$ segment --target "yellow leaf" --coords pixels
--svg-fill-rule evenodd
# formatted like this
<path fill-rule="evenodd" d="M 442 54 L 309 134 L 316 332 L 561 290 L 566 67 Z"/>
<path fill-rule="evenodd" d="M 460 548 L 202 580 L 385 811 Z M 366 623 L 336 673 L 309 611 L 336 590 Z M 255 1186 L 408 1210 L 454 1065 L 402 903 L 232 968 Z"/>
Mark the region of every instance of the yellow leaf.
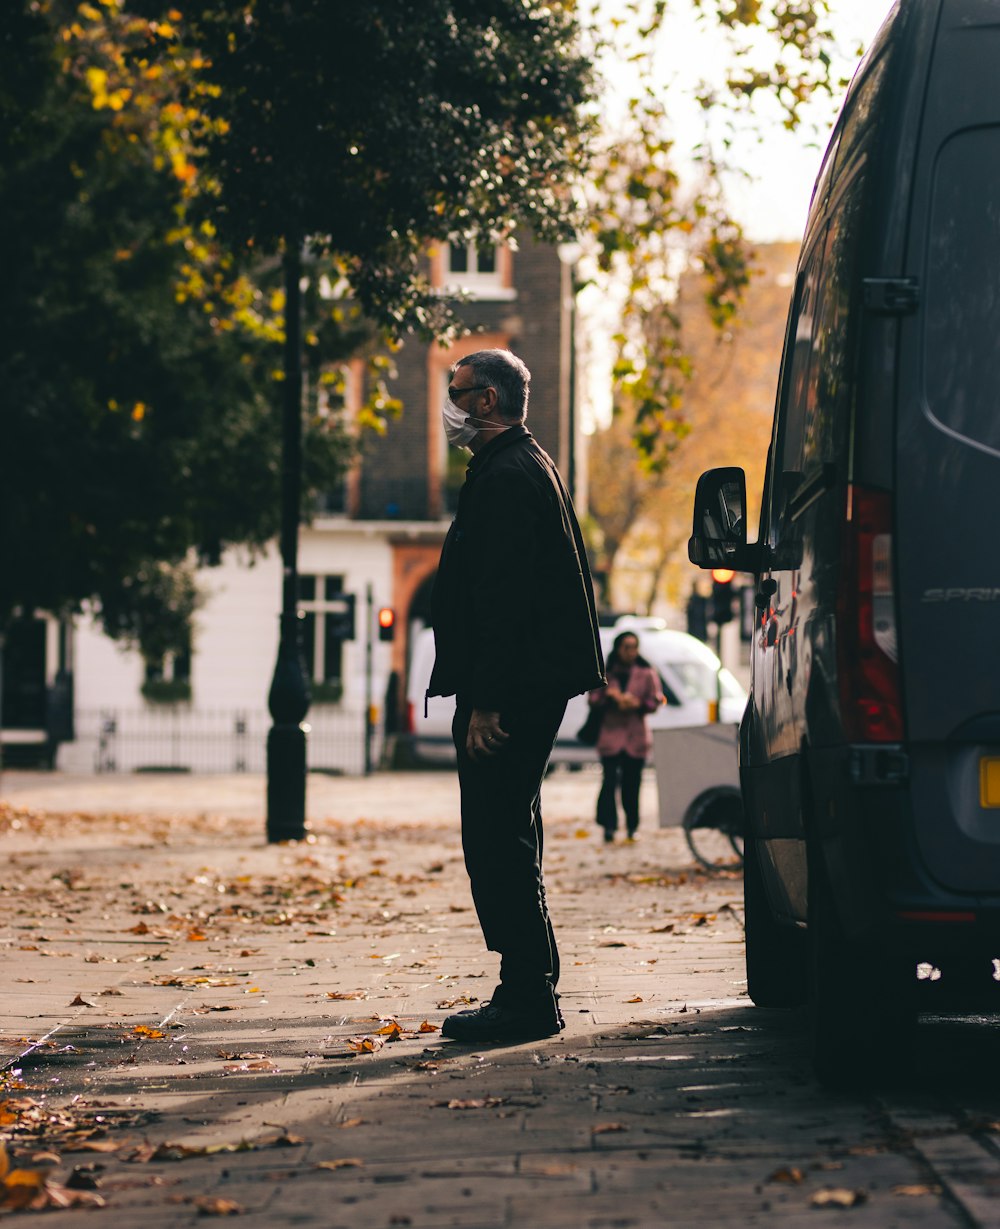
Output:
<path fill-rule="evenodd" d="M 107 95 L 107 73 L 102 69 L 95 67 L 89 67 L 86 71 L 86 78 L 92 94 L 92 105 L 94 109 L 100 109 L 106 105 Z"/>
<path fill-rule="evenodd" d="M 845 1188 L 828 1188 L 814 1193 L 810 1201 L 811 1206 L 818 1207 L 848 1208 L 860 1205 L 865 1202 L 867 1195 L 865 1191 Z"/>
<path fill-rule="evenodd" d="M 348 1039 L 346 1045 L 351 1049 L 359 1053 L 373 1053 L 385 1044 L 380 1040 L 371 1036 L 358 1039 Z"/>
<path fill-rule="evenodd" d="M 418 1032 L 423 1033 L 429 1033 L 438 1031 L 438 1026 L 431 1024 L 429 1021 L 425 1020 L 420 1024 Z"/>
<path fill-rule="evenodd" d="M 194 1201 L 200 1216 L 219 1216 L 242 1215 L 244 1210 L 242 1206 L 233 1200 L 213 1196 L 199 1198 Z"/>
<path fill-rule="evenodd" d="M 16 1169 L 8 1172 L 3 1180 L 1 1206 L 15 1209 L 25 1207 L 33 1201 L 40 1192 L 44 1191 L 46 1183 L 46 1175 L 40 1171 L 32 1171 L 21 1169 Z"/>
<path fill-rule="evenodd" d="M 766 1179 L 770 1182 L 792 1184 L 800 1184 L 804 1179 L 804 1174 L 798 1167 L 785 1167 L 775 1171 Z"/>
<path fill-rule="evenodd" d="M 363 1167 L 364 1161 L 359 1158 L 353 1157 L 351 1158 L 341 1158 L 317 1163 L 316 1168 L 327 1170 L 335 1170 L 350 1167 Z"/>

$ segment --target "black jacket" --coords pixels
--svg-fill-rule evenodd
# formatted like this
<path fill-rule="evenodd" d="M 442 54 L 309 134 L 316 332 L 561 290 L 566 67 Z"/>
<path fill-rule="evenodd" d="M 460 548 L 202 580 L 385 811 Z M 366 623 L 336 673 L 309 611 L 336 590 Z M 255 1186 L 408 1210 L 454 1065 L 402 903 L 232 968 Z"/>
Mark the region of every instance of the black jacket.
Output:
<path fill-rule="evenodd" d="M 605 681 L 591 577 L 582 537 L 569 494 L 553 462 L 523 425 L 505 431 L 472 457 L 460 495 L 456 517 L 445 541 L 431 601 L 437 655 L 427 694 L 457 696 L 480 710 L 503 711 L 541 696 L 567 698 L 602 685 Z"/>

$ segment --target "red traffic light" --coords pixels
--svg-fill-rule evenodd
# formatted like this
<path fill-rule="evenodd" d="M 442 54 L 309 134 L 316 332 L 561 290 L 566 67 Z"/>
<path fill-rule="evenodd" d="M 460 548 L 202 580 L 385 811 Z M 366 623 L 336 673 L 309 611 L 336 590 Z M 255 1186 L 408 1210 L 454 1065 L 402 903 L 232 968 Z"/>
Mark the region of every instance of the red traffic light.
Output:
<path fill-rule="evenodd" d="M 382 641 L 392 641 L 394 636 L 396 617 L 394 609 L 390 607 L 381 607 L 378 611 L 377 619 L 379 630 L 379 639 Z"/>

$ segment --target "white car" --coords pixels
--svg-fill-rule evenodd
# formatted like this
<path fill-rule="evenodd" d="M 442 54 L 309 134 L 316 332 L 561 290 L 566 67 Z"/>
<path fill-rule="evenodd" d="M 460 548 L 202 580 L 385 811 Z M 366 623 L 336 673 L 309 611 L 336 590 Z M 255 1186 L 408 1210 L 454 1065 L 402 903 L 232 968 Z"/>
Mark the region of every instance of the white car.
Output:
<path fill-rule="evenodd" d="M 625 630 L 634 632 L 639 640 L 640 652 L 659 673 L 666 703 L 648 719 L 652 728 L 706 725 L 710 719 L 710 706 L 719 701 L 719 720 L 733 725 L 741 719 L 747 696 L 739 683 L 705 644 L 686 633 L 668 629 L 662 620 L 623 615 L 613 626 L 600 628 L 602 647 L 606 657 L 616 636 Z M 408 725 L 413 753 L 419 761 L 449 763 L 454 761 L 451 727 L 455 706 L 454 697 L 430 697 L 425 699 L 435 654 L 432 628 L 419 631 L 413 643 L 407 694 Z M 579 743 L 575 735 L 586 719 L 588 708 L 585 695 L 570 698 L 552 755 L 552 763 L 582 764 L 596 761 L 596 751 Z"/>

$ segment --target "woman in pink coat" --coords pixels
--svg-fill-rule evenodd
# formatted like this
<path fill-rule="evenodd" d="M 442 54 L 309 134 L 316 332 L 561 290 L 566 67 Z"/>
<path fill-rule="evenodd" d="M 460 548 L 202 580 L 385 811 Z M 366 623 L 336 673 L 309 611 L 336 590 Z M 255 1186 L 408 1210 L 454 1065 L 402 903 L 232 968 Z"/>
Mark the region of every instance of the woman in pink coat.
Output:
<path fill-rule="evenodd" d="M 622 808 L 625 815 L 627 841 L 633 841 L 639 824 L 639 794 L 643 767 L 653 744 L 646 717 L 665 701 L 657 673 L 639 653 L 638 637 L 632 632 L 623 632 L 615 640 L 606 665 L 608 686 L 589 693 L 588 701 L 591 706 L 602 706 L 604 711 L 597 746 L 603 769 L 603 782 L 597 804 L 597 822 L 604 830 L 604 841 L 611 844 L 618 826 L 617 795 L 620 791 Z"/>

